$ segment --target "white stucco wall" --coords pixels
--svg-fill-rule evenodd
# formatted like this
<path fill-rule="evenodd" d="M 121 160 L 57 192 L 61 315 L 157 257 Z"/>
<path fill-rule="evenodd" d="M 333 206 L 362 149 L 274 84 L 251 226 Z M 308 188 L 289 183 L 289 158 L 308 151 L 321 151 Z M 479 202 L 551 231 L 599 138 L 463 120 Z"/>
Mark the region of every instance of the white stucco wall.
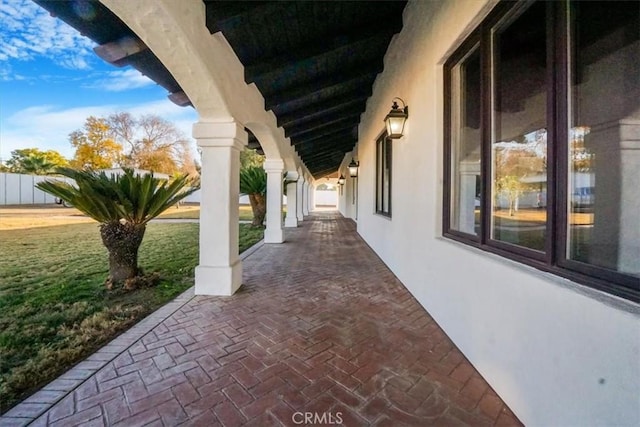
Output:
<path fill-rule="evenodd" d="M 491 3 L 477 0 L 449 1 L 443 2 L 410 1 L 404 13 L 404 28 L 391 44 L 386 56 L 384 72 L 378 77 L 359 129 L 358 157 L 360 162 L 358 213 L 358 231 L 432 316 L 522 421 L 528 425 L 640 425 L 640 319 L 639 306 L 441 237 L 443 137 L 443 88 L 442 65 L 447 56 L 490 10 Z M 404 138 L 393 141 L 392 219 L 375 214 L 375 139 L 383 129 L 383 118 L 389 111 L 393 97 L 402 97 L 410 108 Z M 348 217 L 353 213 L 349 208 L 351 183 L 347 181 L 340 202 L 340 211 Z"/>
<path fill-rule="evenodd" d="M 337 206 L 338 194 L 338 190 L 327 191 L 329 190 L 318 190 L 316 189 L 314 193 L 314 206 L 321 206 L 330 207 Z"/>
<path fill-rule="evenodd" d="M 359 177 L 354 178 L 350 177 L 347 165 L 350 163 L 353 158 L 357 156 L 357 152 L 354 151 L 346 154 L 340 166 L 338 173 L 342 175 L 345 179 L 345 183 L 338 190 L 338 211 L 345 217 L 357 221 L 358 217 L 358 198 L 360 189 L 359 185 Z M 374 180 L 375 178 L 375 170 L 374 172 Z"/>

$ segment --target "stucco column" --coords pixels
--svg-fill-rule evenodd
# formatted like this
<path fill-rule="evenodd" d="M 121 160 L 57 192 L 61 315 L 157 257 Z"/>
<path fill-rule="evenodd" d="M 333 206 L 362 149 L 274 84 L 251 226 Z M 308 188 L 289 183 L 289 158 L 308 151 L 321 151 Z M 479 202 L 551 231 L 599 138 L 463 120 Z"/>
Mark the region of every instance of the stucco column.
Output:
<path fill-rule="evenodd" d="M 297 186 L 298 174 L 297 172 L 289 171 L 287 174 L 287 180 L 290 181 L 287 185 L 287 212 L 285 220 L 285 227 L 297 227 L 297 199 L 298 201 L 297 194 Z"/>
<path fill-rule="evenodd" d="M 283 177 L 284 163 L 282 159 L 267 159 L 264 164 L 263 167 L 267 174 L 267 198 L 266 227 L 264 235 L 264 239 L 265 243 L 282 243 L 284 240 L 282 225 L 282 209 L 283 187 Z"/>
<path fill-rule="evenodd" d="M 309 210 L 310 212 L 315 210 L 315 184 L 312 182 L 309 189 Z"/>
<path fill-rule="evenodd" d="M 299 178 L 297 182 L 297 210 L 296 208 L 297 220 L 300 222 L 302 222 L 304 218 L 303 208 L 304 190 L 304 186 L 305 182 L 304 179 L 304 175 L 299 172 Z"/>
<path fill-rule="evenodd" d="M 303 205 L 302 203 L 303 215 L 306 215 L 305 216 L 309 214 L 309 189 L 310 185 L 309 184 L 308 178 L 309 177 L 305 176 L 304 188 L 303 193 Z"/>
<path fill-rule="evenodd" d="M 238 252 L 239 224 L 239 153 L 247 143 L 247 134 L 244 127 L 235 122 L 221 123 L 208 123 L 198 122 L 193 125 L 193 135 L 202 152 L 201 189 L 200 238 L 199 264 L 195 270 L 195 293 L 201 295 L 231 295 L 240 287 L 242 279 L 242 267 Z"/>

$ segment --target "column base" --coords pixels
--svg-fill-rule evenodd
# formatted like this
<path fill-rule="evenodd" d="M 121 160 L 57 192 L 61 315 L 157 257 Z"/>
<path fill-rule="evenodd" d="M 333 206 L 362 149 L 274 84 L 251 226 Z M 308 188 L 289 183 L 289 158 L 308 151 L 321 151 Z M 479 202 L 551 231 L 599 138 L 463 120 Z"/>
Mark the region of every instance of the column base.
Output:
<path fill-rule="evenodd" d="M 284 234 L 282 229 L 280 228 L 270 229 L 271 228 L 266 228 L 264 234 L 264 242 L 267 243 L 283 243 L 284 241 Z"/>
<path fill-rule="evenodd" d="M 285 219 L 285 227 L 287 227 L 294 228 L 298 226 L 298 222 L 297 217 L 287 216 Z"/>
<path fill-rule="evenodd" d="M 195 270 L 195 295 L 226 296 L 231 296 L 239 289 L 242 283 L 242 263 L 238 259 L 233 265 L 221 267 L 204 266 L 198 265 Z"/>

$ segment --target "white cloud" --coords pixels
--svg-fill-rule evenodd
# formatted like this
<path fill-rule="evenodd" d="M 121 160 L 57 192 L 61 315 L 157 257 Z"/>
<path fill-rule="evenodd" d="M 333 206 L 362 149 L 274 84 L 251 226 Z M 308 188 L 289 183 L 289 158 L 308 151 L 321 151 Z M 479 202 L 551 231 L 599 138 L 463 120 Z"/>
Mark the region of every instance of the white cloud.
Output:
<path fill-rule="evenodd" d="M 29 0 L 0 0 L 0 45 L 0 61 L 19 60 L 28 61 L 40 56 L 49 58 L 56 63 L 67 68 L 84 70 L 89 68 L 89 58 L 93 58 L 92 46 L 95 44 L 89 39 L 81 35 L 74 29 L 62 21 L 50 16 L 48 12 Z"/>
<path fill-rule="evenodd" d="M 0 63 L 0 81 L 15 81 L 28 80 L 28 77 L 15 73 L 10 65 L 5 63 L 6 64 Z"/>
<path fill-rule="evenodd" d="M 106 78 L 98 79 L 92 83 L 84 86 L 84 88 L 99 89 L 114 92 L 119 92 L 157 84 L 145 76 L 135 69 L 131 68 L 125 70 L 108 72 Z"/>
<path fill-rule="evenodd" d="M 37 147 L 42 150 L 52 149 L 58 151 L 64 156 L 69 158 L 73 157 L 73 150 L 68 140 L 68 135 L 75 130 L 82 128 L 87 117 L 92 116 L 106 116 L 118 111 L 126 111 L 136 116 L 147 114 L 155 114 L 171 122 L 188 137 L 190 137 L 192 124 L 197 120 L 197 113 L 190 107 L 179 107 L 167 100 L 160 100 L 138 105 L 106 105 L 61 109 L 54 105 L 44 105 L 26 108 L 6 118 L 0 126 L 0 157 L 3 161 L 9 158 L 11 151 L 16 149 Z M 192 145 L 195 151 L 195 144 L 192 140 Z"/>

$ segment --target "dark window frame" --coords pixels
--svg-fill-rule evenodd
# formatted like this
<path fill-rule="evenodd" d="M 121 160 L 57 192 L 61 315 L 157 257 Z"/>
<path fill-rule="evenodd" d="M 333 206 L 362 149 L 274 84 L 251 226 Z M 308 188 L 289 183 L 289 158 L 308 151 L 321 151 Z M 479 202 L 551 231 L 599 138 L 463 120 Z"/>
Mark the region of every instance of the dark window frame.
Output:
<path fill-rule="evenodd" d="M 376 140 L 376 183 L 375 190 L 376 194 L 375 201 L 376 199 L 375 213 L 390 218 L 392 217 L 392 163 L 393 165 L 392 144 L 393 140 L 388 137 L 385 130 Z M 385 199 L 384 185 L 385 183 L 384 171 L 386 165 L 389 171 L 388 178 L 388 200 Z M 386 200 L 388 207 L 387 211 L 384 208 Z"/>
<path fill-rule="evenodd" d="M 491 215 L 491 186 L 492 90 L 491 73 L 492 31 L 506 17 L 523 10 L 534 2 L 504 2 L 498 4 L 482 23 L 478 26 L 452 54 L 444 64 L 444 157 L 443 172 L 444 176 L 443 207 L 443 236 L 568 279 L 587 286 L 640 303 L 640 280 L 632 276 L 570 259 L 565 256 L 567 247 L 567 207 L 569 202 L 567 182 L 568 170 L 568 103 L 569 83 L 567 78 L 570 61 L 568 50 L 568 2 L 547 2 L 548 21 L 546 25 L 547 49 L 547 84 L 547 138 L 549 142 L 547 156 L 547 216 L 545 249 L 541 252 L 490 238 Z M 480 228 L 478 236 L 453 229 L 451 224 L 452 206 L 452 113 L 452 97 L 453 93 L 452 70 L 479 43 L 481 59 L 481 151 Z"/>

